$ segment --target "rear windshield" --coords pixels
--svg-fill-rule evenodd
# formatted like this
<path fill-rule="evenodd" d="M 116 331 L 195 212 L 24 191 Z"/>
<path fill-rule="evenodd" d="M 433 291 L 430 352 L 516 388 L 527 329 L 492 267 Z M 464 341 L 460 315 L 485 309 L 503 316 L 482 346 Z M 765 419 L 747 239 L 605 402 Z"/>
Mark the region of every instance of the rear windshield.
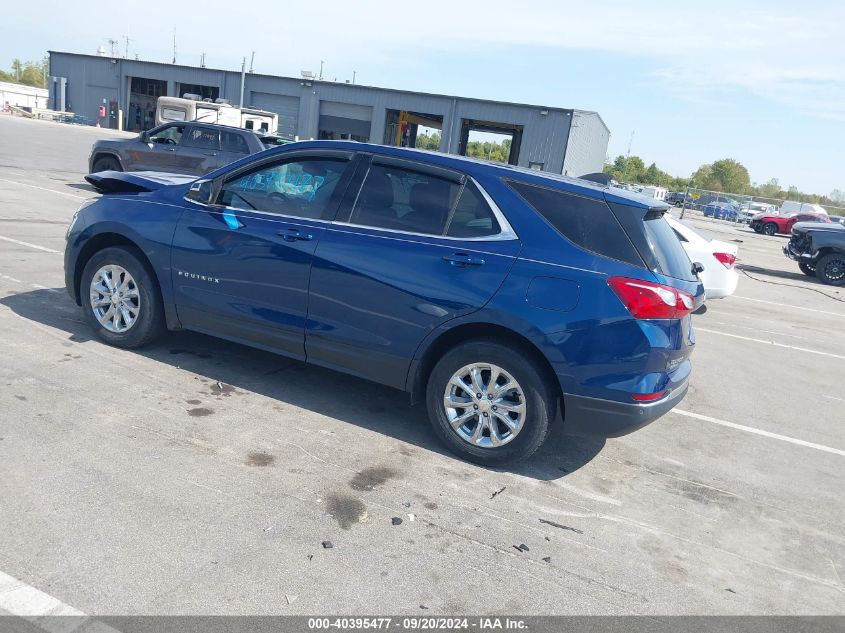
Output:
<path fill-rule="evenodd" d="M 662 210 L 652 210 L 644 215 L 643 224 L 647 241 L 656 261 L 658 272 L 671 277 L 684 280 L 694 281 L 695 278 L 690 261 L 676 234 L 664 219 Z"/>

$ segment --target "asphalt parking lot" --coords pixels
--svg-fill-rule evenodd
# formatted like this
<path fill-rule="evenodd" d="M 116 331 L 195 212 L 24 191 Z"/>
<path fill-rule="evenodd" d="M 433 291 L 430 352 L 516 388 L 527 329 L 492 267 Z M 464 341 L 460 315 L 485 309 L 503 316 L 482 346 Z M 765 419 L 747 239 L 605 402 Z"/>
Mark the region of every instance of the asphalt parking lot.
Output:
<path fill-rule="evenodd" d="M 161 344 L 132 353 L 95 342 L 63 288 L 62 255 L 66 225 L 83 199 L 95 195 L 83 181 L 90 144 L 110 131 L 0 117 L 0 614 L 47 604 L 91 614 L 294 614 L 339 613 L 397 614 L 845 614 L 845 505 L 842 495 L 845 464 L 845 288 L 831 288 L 806 277 L 781 252 L 785 237 L 765 237 L 718 220 L 691 219 L 691 224 L 725 241 L 738 240 L 742 277 L 735 297 L 710 302 L 706 313 L 695 317 L 697 344 L 690 393 L 677 410 L 631 436 L 604 441 L 565 436 L 559 425 L 537 457 L 514 470 L 496 471 L 464 463 L 445 453 L 429 428 L 424 411 L 390 389 L 197 334 L 171 332 Z"/>

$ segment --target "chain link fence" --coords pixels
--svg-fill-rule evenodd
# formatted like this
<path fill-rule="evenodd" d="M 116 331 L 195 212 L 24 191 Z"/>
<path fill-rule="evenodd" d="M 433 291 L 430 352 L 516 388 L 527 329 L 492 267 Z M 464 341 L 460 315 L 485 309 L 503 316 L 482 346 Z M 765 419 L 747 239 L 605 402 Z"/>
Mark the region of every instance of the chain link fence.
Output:
<path fill-rule="evenodd" d="M 667 201 L 680 209 L 680 218 L 690 215 L 694 217 L 705 217 L 732 223 L 747 223 L 752 216 L 758 213 L 778 213 L 785 201 L 781 199 L 726 193 L 690 187 L 685 192 L 676 192 L 667 197 Z M 845 207 L 788 201 L 790 207 L 789 212 L 800 212 L 814 213 L 818 212 L 818 207 L 822 207 L 830 216 L 845 217 Z"/>

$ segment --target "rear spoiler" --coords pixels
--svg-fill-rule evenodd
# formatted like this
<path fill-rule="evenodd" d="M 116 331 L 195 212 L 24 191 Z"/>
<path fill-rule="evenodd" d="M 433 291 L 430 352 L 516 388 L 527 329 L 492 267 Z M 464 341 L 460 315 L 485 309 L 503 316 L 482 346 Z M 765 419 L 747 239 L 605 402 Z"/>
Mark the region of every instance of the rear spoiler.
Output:
<path fill-rule="evenodd" d="M 104 171 L 87 175 L 84 179 L 99 192 L 104 194 L 117 193 L 135 193 L 152 192 L 167 186 L 180 185 L 186 184 L 196 180 L 195 176 L 179 174 L 174 174 L 159 172 L 134 172 Z"/>

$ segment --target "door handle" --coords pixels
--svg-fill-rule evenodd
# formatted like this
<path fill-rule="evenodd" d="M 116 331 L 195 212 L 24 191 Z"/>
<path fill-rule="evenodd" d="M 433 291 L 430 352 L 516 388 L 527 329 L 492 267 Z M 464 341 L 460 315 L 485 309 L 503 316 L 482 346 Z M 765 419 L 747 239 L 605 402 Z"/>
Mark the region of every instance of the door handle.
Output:
<path fill-rule="evenodd" d="M 208 153 L 204 153 L 204 155 L 209 156 L 215 156 L 218 154 L 215 152 L 206 152 Z"/>
<path fill-rule="evenodd" d="M 443 260 L 448 261 L 453 266 L 461 267 L 472 266 L 479 266 L 484 264 L 485 260 L 481 258 L 473 257 L 463 253 L 453 253 L 455 254 L 443 256 Z"/>
<path fill-rule="evenodd" d="M 175 152 L 176 150 L 176 148 L 165 148 L 165 150 L 171 152 Z"/>
<path fill-rule="evenodd" d="M 288 230 L 278 231 L 277 235 L 281 236 L 284 240 L 289 242 L 302 241 L 309 241 L 313 239 L 313 235 L 311 234 L 300 233 L 299 229 L 286 229 Z"/>

